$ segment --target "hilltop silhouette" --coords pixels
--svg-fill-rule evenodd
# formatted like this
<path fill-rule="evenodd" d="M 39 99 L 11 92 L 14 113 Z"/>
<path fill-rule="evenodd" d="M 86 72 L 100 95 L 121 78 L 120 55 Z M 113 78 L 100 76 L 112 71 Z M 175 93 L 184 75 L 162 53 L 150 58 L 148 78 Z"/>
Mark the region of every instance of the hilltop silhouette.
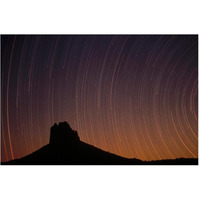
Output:
<path fill-rule="evenodd" d="M 143 161 L 135 158 L 131 159 L 125 158 L 102 150 L 98 148 L 86 143 L 81 141 L 79 137 L 77 132 L 71 128 L 67 122 L 61 122 L 61 123 L 53 125 L 50 130 L 50 142 L 46 145 L 38 150 L 22 158 L 13 160 L 6 162 L 0 163 L 3 165 L 10 165 L 8 164 L 15 165 L 198 165 L 198 159 L 188 159 L 182 158 L 171 160 L 146 161 Z"/>

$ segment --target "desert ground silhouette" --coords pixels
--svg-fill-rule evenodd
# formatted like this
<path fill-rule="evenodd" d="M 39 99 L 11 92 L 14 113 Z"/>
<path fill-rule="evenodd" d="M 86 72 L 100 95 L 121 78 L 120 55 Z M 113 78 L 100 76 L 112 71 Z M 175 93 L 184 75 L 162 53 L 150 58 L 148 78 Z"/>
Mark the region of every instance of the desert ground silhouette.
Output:
<path fill-rule="evenodd" d="M 77 131 L 73 130 L 67 122 L 60 122 L 58 125 L 56 124 L 53 125 L 50 130 L 50 142 L 38 150 L 22 158 L 13 160 L 6 162 L 0 163 L 3 165 L 198 165 L 198 158 L 183 158 L 163 160 L 147 161 L 143 161 L 135 158 L 129 159 L 131 158 L 126 158 L 104 151 L 96 147 L 81 141 L 78 135 Z"/>

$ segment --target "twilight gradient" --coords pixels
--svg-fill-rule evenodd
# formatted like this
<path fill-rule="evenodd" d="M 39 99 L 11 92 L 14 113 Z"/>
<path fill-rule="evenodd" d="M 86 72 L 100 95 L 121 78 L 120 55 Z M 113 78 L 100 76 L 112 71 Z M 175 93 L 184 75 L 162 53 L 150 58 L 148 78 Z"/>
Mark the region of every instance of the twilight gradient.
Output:
<path fill-rule="evenodd" d="M 72 128 L 78 131 L 81 140 L 107 151 L 126 157 L 147 160 L 168 159 L 181 157 L 192 158 L 198 158 L 198 35 L 63 35 L 25 35 L 2 35 L 1 41 L 1 160 L 5 161 L 24 156 L 36 150 L 49 142 L 49 129 L 55 122 L 68 121 Z"/>

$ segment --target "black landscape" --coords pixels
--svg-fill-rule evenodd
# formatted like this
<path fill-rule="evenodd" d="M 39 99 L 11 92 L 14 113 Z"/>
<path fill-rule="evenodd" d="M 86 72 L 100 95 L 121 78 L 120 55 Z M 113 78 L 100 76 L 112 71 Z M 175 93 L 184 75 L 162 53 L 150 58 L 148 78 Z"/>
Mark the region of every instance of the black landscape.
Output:
<path fill-rule="evenodd" d="M 149 161 L 144 161 L 134 158 L 131 159 L 122 157 L 102 150 L 98 148 L 84 142 L 80 140 L 77 132 L 71 129 L 71 128 L 67 122 L 62 122 L 58 124 L 60 125 L 55 124 L 51 127 L 50 136 L 50 142 L 38 150 L 22 158 L 13 160 L 6 162 L 0 163 L 3 165 L 198 165 L 198 158 L 182 158 L 161 160 Z"/>

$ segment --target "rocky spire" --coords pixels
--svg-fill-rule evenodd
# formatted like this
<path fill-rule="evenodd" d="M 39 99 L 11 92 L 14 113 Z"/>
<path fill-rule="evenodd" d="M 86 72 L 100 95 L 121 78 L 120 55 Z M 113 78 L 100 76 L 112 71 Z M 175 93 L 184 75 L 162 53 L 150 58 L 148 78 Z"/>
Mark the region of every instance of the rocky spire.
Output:
<path fill-rule="evenodd" d="M 63 144 L 71 143 L 75 142 L 80 141 L 80 139 L 78 135 L 77 131 L 72 130 L 70 126 L 67 122 L 61 122 L 57 125 L 56 123 L 51 127 L 50 132 L 50 144 L 60 145 Z"/>

